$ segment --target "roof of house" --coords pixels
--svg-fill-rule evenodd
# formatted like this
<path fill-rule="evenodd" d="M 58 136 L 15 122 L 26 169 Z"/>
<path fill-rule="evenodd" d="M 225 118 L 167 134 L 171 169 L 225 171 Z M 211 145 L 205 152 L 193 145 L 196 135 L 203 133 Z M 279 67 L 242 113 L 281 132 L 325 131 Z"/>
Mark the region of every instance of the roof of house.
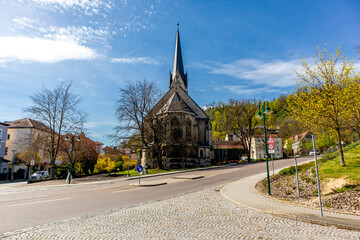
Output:
<path fill-rule="evenodd" d="M 216 142 L 218 141 L 213 141 L 212 144 L 215 150 L 216 149 L 243 149 L 243 146 L 240 141 L 224 141 Z"/>
<path fill-rule="evenodd" d="M 294 142 L 300 141 L 306 136 L 309 134 L 311 135 L 313 134 L 309 131 L 304 132 L 303 133 L 290 137 L 293 139 L 293 143 Z M 296 137 L 298 140 L 296 141 Z"/>
<path fill-rule="evenodd" d="M 270 136 L 273 138 L 280 138 L 279 135 L 275 134 L 266 134 L 267 137 L 271 137 Z M 253 137 L 258 138 L 264 138 L 264 134 L 256 134 L 251 138 L 255 138 Z"/>
<path fill-rule="evenodd" d="M 9 124 L 5 123 L 1 123 L 0 121 L 0 125 L 7 126 L 9 126 Z"/>
<path fill-rule="evenodd" d="M 9 124 L 9 127 L 7 128 L 34 128 L 43 131 L 48 131 L 49 129 L 49 127 L 42 123 L 38 121 L 28 118 L 24 118 L 22 119 L 11 121 L 7 121 L 4 123 Z"/>

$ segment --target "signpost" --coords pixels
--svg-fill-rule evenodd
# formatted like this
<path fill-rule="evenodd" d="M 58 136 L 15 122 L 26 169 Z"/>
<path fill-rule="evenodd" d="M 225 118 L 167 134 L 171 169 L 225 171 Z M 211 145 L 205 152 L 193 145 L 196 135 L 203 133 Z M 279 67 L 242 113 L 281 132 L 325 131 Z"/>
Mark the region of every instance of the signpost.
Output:
<path fill-rule="evenodd" d="M 315 135 L 312 135 L 312 138 L 314 153 L 315 167 L 317 179 L 318 194 L 319 198 L 320 212 L 322 218 L 323 216 L 322 204 L 321 197 L 320 185 L 318 169 L 317 159 L 316 148 L 316 144 Z"/>
<path fill-rule="evenodd" d="M 273 176 L 274 174 L 274 164 L 273 155 L 275 152 L 275 146 L 274 144 L 275 142 L 271 136 L 269 136 L 267 143 L 268 149 L 268 153 L 272 154 L 271 155 L 272 162 Z"/>
<path fill-rule="evenodd" d="M 143 166 L 141 165 L 137 165 L 136 170 L 138 173 L 139 171 L 139 186 L 140 184 L 140 175 L 143 170 Z"/>

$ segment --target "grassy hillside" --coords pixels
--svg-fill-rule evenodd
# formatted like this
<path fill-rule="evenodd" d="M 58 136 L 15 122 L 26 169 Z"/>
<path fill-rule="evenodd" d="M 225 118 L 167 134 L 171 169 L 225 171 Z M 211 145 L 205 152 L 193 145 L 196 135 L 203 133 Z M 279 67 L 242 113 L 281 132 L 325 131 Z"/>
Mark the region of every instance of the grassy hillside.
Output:
<path fill-rule="evenodd" d="M 356 142 L 344 148 L 344 153 L 346 166 L 340 166 L 339 154 L 336 152 L 329 154 L 319 160 L 319 173 L 321 185 L 321 191 L 323 198 L 323 205 L 328 208 L 339 211 L 358 213 L 360 214 L 360 205 L 358 199 L 360 199 L 360 142 Z M 300 193 L 300 198 L 298 198 L 295 171 L 295 167 L 290 167 L 282 170 L 277 174 L 271 177 L 271 188 L 272 196 L 278 199 L 311 207 L 318 207 L 318 193 L 316 181 L 315 165 L 314 162 L 298 165 Z M 262 192 L 266 193 L 267 189 L 267 182 L 265 178 L 264 180 L 257 184 L 257 189 Z"/>

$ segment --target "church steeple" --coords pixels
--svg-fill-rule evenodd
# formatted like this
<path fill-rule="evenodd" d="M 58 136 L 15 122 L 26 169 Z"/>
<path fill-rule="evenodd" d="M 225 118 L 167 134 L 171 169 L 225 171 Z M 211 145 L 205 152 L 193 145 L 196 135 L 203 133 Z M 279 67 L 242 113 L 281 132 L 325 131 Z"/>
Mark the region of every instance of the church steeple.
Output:
<path fill-rule="evenodd" d="M 169 78 L 170 84 L 170 88 L 172 87 L 173 83 L 178 82 L 181 87 L 185 89 L 182 89 L 187 92 L 187 73 L 184 73 L 184 69 L 182 56 L 180 40 L 179 29 L 179 24 L 176 25 L 178 26 L 176 40 L 175 52 L 173 70 L 172 75 L 170 72 L 170 80 Z"/>

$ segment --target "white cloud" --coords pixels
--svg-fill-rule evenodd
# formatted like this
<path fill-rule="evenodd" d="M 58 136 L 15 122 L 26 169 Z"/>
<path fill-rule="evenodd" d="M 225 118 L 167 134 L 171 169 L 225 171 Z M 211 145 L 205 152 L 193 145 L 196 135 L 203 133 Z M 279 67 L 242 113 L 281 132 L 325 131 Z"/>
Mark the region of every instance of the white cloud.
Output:
<path fill-rule="evenodd" d="M 65 60 L 87 60 L 96 58 L 97 54 L 91 49 L 80 45 L 74 42 L 62 40 L 53 40 L 37 38 L 21 37 L 0 37 L 0 62 L 12 61 L 17 60 L 28 62 L 45 62 L 52 63 Z"/>
<path fill-rule="evenodd" d="M 21 28 L 32 28 L 32 29 L 34 28 L 33 24 L 35 21 L 26 17 L 22 17 L 20 18 L 15 18 L 14 17 L 13 22 L 19 26 L 21 26 Z"/>
<path fill-rule="evenodd" d="M 114 58 L 110 61 L 113 63 L 133 64 L 140 64 L 156 65 L 160 65 L 162 64 L 158 61 L 154 59 L 147 57 L 133 57 L 129 58 Z"/>
<path fill-rule="evenodd" d="M 240 60 L 226 64 L 221 63 L 216 66 L 212 67 L 211 73 L 227 75 L 233 77 L 243 80 L 247 80 L 252 81 L 253 84 L 264 84 L 269 86 L 280 87 L 287 87 L 295 85 L 296 81 L 296 75 L 294 71 L 300 68 L 300 61 L 296 60 L 284 61 L 280 60 L 276 60 L 269 62 L 265 62 L 260 60 L 252 59 L 242 59 Z"/>
<path fill-rule="evenodd" d="M 44 34 L 44 38 L 52 39 L 55 40 L 59 40 L 70 41 L 78 43 L 87 43 L 93 40 L 97 40 L 101 42 L 106 42 L 107 38 L 110 34 L 108 28 L 103 28 L 95 29 L 89 26 L 75 26 L 59 27 L 51 26 L 46 28 L 39 28 L 39 31 Z"/>
<path fill-rule="evenodd" d="M 101 8 L 105 8 L 110 9 L 112 8 L 112 4 L 110 1 L 94 0 L 31 0 L 34 2 L 42 6 L 43 7 L 47 7 L 51 8 L 54 6 L 60 6 L 65 9 L 73 8 L 77 7 L 78 8 L 84 9 L 86 13 L 90 13 L 99 14 Z"/>
<path fill-rule="evenodd" d="M 224 90 L 229 91 L 238 95 L 259 95 L 263 93 L 280 92 L 281 90 L 277 88 L 247 88 L 243 86 L 235 85 L 237 86 L 224 86 L 221 88 L 216 89 L 219 90 Z"/>

